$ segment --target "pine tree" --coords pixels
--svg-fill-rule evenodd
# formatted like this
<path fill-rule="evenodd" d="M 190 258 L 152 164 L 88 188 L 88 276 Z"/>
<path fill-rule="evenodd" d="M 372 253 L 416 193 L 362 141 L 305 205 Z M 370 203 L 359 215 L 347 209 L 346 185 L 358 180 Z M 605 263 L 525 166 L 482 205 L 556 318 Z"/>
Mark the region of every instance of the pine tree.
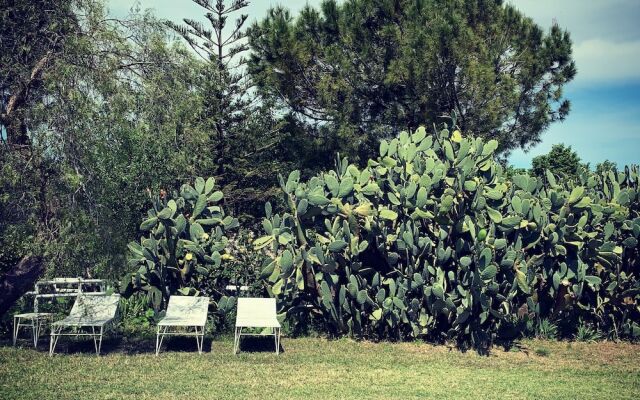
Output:
<path fill-rule="evenodd" d="M 571 55 L 571 40 L 568 33 L 555 25 L 546 33 L 529 18 L 501 0 L 347 0 L 338 4 L 335 0 L 323 1 L 320 11 L 308 6 L 294 19 L 285 8 L 273 8 L 264 19 L 249 27 L 248 35 L 252 52 L 249 62 L 249 69 L 262 93 L 277 100 L 283 109 L 294 113 L 311 127 L 328 127 L 347 152 L 360 154 L 364 159 L 373 152 L 380 137 L 391 136 L 402 130 L 412 130 L 418 125 L 444 122 L 443 115 L 456 114 L 458 123 L 464 131 L 487 138 L 499 139 L 502 156 L 517 148 L 526 148 L 540 141 L 540 137 L 550 124 L 565 118 L 570 108 L 569 101 L 563 98 L 562 87 L 575 76 L 575 67 Z"/>

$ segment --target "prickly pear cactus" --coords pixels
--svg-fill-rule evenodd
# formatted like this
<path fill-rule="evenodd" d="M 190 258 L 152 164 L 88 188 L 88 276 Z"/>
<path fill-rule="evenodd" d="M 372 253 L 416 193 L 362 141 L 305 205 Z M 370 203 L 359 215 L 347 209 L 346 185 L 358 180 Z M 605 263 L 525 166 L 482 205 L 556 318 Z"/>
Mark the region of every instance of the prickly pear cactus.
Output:
<path fill-rule="evenodd" d="M 238 226 L 238 220 L 226 215 L 219 203 L 223 197 L 223 193 L 215 189 L 215 179 L 197 178 L 194 186 L 187 184 L 183 185 L 179 192 L 174 192 L 172 196 L 156 197 L 146 219 L 139 225 L 142 236 L 139 242 L 131 242 L 128 246 L 129 250 L 128 259 L 130 267 L 138 269 L 124 279 L 125 293 L 140 290 L 146 291 L 150 296 L 155 307 L 160 308 L 170 295 L 179 293 L 184 295 L 211 294 L 211 278 L 215 269 L 222 268 L 224 261 L 223 253 L 228 241 L 225 232 Z M 222 308 L 233 308 L 236 300 L 224 297 L 217 304 Z"/>
<path fill-rule="evenodd" d="M 270 255 L 261 273 L 283 310 L 308 310 L 320 314 L 331 333 L 394 338 L 409 338 L 423 335 L 457 341 L 484 348 L 497 337 L 517 336 L 527 318 L 570 311 L 615 325 L 616 329 L 637 330 L 640 285 L 638 281 L 638 239 L 640 229 L 637 169 L 600 177 L 584 177 L 584 182 L 559 182 L 549 173 L 545 181 L 519 174 L 511 181 L 504 177 L 501 165 L 493 157 L 499 143 L 465 136 L 459 131 L 445 129 L 431 136 L 421 127 L 413 133 L 402 132 L 397 139 L 380 142 L 380 156 L 361 169 L 344 159 L 338 161 L 335 169 L 302 182 L 296 170 L 281 182 L 288 211 L 275 215 L 267 203 L 263 226 L 265 234 L 253 243 Z"/>

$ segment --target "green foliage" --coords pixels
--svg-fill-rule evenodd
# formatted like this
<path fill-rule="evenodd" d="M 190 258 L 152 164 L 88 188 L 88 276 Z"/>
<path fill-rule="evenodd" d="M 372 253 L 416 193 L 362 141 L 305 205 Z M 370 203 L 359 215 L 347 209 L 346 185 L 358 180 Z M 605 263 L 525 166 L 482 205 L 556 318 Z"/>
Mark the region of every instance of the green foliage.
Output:
<path fill-rule="evenodd" d="M 532 160 L 532 167 L 531 171 L 533 175 L 540 177 L 544 177 L 546 171 L 549 170 L 554 174 L 566 178 L 576 179 L 583 170 L 589 167 L 582 164 L 578 154 L 569 146 L 562 144 L 555 144 L 548 154 L 535 157 Z"/>
<path fill-rule="evenodd" d="M 551 353 L 549 349 L 545 347 L 540 347 L 535 349 L 535 354 L 541 357 L 548 357 Z"/>
<path fill-rule="evenodd" d="M 549 340 L 554 340 L 558 338 L 558 329 L 557 325 L 552 322 L 549 319 L 545 318 L 540 320 L 535 328 L 535 336 L 540 339 Z"/>
<path fill-rule="evenodd" d="M 121 298 L 118 310 L 119 315 L 118 322 L 120 328 L 125 334 L 130 333 L 142 333 L 154 334 L 152 327 L 157 320 L 158 313 L 151 307 L 148 297 L 142 292 L 128 298 Z"/>
<path fill-rule="evenodd" d="M 215 176 L 227 196 L 225 204 L 234 215 L 250 217 L 257 213 L 266 198 L 271 198 L 277 189 L 276 172 L 293 164 L 299 165 L 291 155 L 282 152 L 285 138 L 280 130 L 285 122 L 277 120 L 273 114 L 271 100 L 256 99 L 251 78 L 242 67 L 245 63 L 244 54 L 248 48 L 246 43 L 244 26 L 248 16 L 242 13 L 248 5 L 249 1 L 206 1 L 194 0 L 206 16 L 203 22 L 186 17 L 181 25 L 167 20 L 167 25 L 181 36 L 204 60 L 198 68 L 198 93 L 202 102 L 192 111 L 196 114 L 203 129 L 207 132 L 206 153 L 213 165 L 199 169 L 199 173 Z M 232 30 L 227 24 L 236 16 Z"/>
<path fill-rule="evenodd" d="M 238 220 L 226 215 L 220 204 L 224 194 L 216 189 L 214 179 L 196 178 L 194 187 L 185 183 L 178 192 L 154 199 L 152 208 L 148 210 L 147 215 L 139 226 L 143 234 L 139 242 L 129 242 L 129 266 L 138 269 L 123 280 L 124 293 L 128 295 L 137 290 L 141 290 L 147 293 L 154 308 L 159 309 L 171 294 L 194 295 L 213 295 L 215 290 L 214 282 L 210 279 L 225 260 L 222 254 L 228 243 L 225 231 L 238 227 Z M 235 302 L 224 297 L 218 303 L 219 309 L 224 310 L 231 309 Z"/>
<path fill-rule="evenodd" d="M 577 331 L 575 335 L 575 340 L 581 342 L 594 342 L 602 339 L 602 335 L 594 328 L 586 324 L 581 322 L 578 326 Z"/>
<path fill-rule="evenodd" d="M 148 189 L 155 193 L 188 177 L 196 176 L 196 169 L 206 170 L 210 164 L 202 141 L 206 137 L 192 110 L 200 108 L 201 98 L 194 88 L 199 65 L 185 48 L 171 43 L 161 24 L 149 15 L 128 15 L 124 21 L 107 18 L 105 9 L 99 1 L 74 2 L 68 18 L 78 25 L 66 36 L 43 25 L 36 29 L 27 24 L 26 16 L 18 23 L 25 25 L 11 34 L 25 34 L 33 47 L 29 60 L 38 55 L 37 48 L 50 46 L 49 34 L 64 44 L 64 52 L 52 46 L 51 59 L 44 74 L 34 77 L 34 88 L 29 90 L 30 101 L 21 104 L 20 121 L 29 128 L 27 140 L 18 144 L 0 139 L 0 261 L 2 273 L 26 254 L 44 255 L 48 274 L 60 276 L 96 276 L 117 279 L 125 272 L 127 243 L 134 238 L 140 213 L 146 205 Z M 71 2 L 45 1 L 46 5 L 24 2 L 15 3 L 21 8 L 35 7 L 52 18 Z M 18 16 L 1 7 L 2 28 L 11 26 L 6 18 L 19 20 Z M 31 73 L 30 66 L 21 66 L 23 75 Z M 1 53 L 3 58 L 12 55 L 9 51 Z"/>
<path fill-rule="evenodd" d="M 310 121 L 309 130 L 316 136 L 323 132 L 315 126 L 329 126 L 332 140 L 338 143 L 342 152 L 364 160 L 373 156 L 379 139 L 396 135 L 401 130 L 417 128 L 420 123 L 438 123 L 443 113 L 457 113 L 462 129 L 487 138 L 498 139 L 501 153 L 538 143 L 541 135 L 551 123 L 563 119 L 569 112 L 569 102 L 563 98 L 563 88 L 576 74 L 569 34 L 555 24 L 546 32 L 514 7 L 500 0 L 478 1 L 399 0 L 395 1 L 367 0 L 323 1 L 319 10 L 307 5 L 296 17 L 281 7 L 270 10 L 265 18 L 255 23 L 247 32 L 252 52 L 247 67 L 264 97 L 275 99 L 285 112 L 292 112 L 301 121 Z"/>
<path fill-rule="evenodd" d="M 423 336 L 456 341 L 484 349 L 497 339 L 517 338 L 531 318 L 554 318 L 578 315 L 608 331 L 631 336 L 639 318 L 640 282 L 637 277 L 640 224 L 638 188 L 640 181 L 637 167 L 601 176 L 584 174 L 579 181 L 559 180 L 549 172 L 544 180 L 521 173 L 506 180 L 501 166 L 493 159 L 499 143 L 471 137 L 444 129 L 430 136 L 422 126 L 412 134 L 403 131 L 396 139 L 380 142 L 379 156 L 361 169 L 343 159 L 337 162 L 336 169 L 302 181 L 297 170 L 281 181 L 288 212 L 273 213 L 268 203 L 263 224 L 265 234 L 254 242 L 256 249 L 266 249 L 269 256 L 261 275 L 270 285 L 270 293 L 279 299 L 280 309 L 293 315 L 306 308 L 321 314 L 329 331 L 364 336 L 407 338 Z"/>
<path fill-rule="evenodd" d="M 0 138 L 11 144 L 26 145 L 30 142 L 28 131 L 28 111 L 30 107 L 43 101 L 47 92 L 43 91 L 44 75 L 55 65 L 54 61 L 62 56 L 68 44 L 74 36 L 74 31 L 79 28 L 74 10 L 75 0 L 45 0 L 23 1 L 0 0 L 0 63 L 2 70 L 0 77 L 0 130 Z"/>
<path fill-rule="evenodd" d="M 602 162 L 597 164 L 596 163 L 596 168 L 595 172 L 598 174 L 608 173 L 608 171 L 617 171 L 618 169 L 617 165 L 616 163 L 609 160 L 606 160 Z"/>
<path fill-rule="evenodd" d="M 265 286 L 261 279 L 259 278 L 263 259 L 260 253 L 254 251 L 252 244 L 254 238 L 254 234 L 251 230 L 242 229 L 230 237 L 225 252 L 221 257 L 225 263 L 219 267 L 212 283 L 215 286 L 220 289 L 225 288 L 229 285 L 234 286 L 246 286 L 247 290 L 242 293 L 243 296 L 256 297 L 262 297 L 265 293 Z"/>

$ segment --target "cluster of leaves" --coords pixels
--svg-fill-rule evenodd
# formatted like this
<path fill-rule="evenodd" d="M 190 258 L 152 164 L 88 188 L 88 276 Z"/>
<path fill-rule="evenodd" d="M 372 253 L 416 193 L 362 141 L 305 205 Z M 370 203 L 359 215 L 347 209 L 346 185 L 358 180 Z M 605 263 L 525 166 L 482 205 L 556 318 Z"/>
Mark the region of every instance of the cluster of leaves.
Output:
<path fill-rule="evenodd" d="M 563 86 L 575 76 L 576 70 L 571 55 L 571 40 L 568 33 L 555 24 L 546 32 L 514 7 L 500 0 L 468 0 L 450 1 L 428 0 L 325 0 L 319 10 L 308 5 L 295 17 L 282 7 L 271 9 L 265 18 L 253 24 L 247 33 L 252 51 L 248 66 L 261 94 L 308 123 L 309 130 L 318 135 L 328 132 L 350 156 L 360 156 L 362 160 L 375 156 L 378 139 L 409 129 L 413 130 L 421 123 L 438 122 L 443 112 L 455 112 L 460 116 L 459 123 L 463 130 L 488 138 L 499 139 L 499 153 L 538 143 L 541 135 L 551 123 L 564 118 L 570 110 L 569 101 L 563 98 Z M 331 128 L 324 131 L 317 126 Z"/>
<path fill-rule="evenodd" d="M 302 182 L 296 170 L 281 184 L 290 211 L 275 215 L 268 204 L 263 225 L 266 235 L 254 241 L 256 248 L 268 248 L 271 255 L 264 264 L 262 275 L 270 285 L 270 293 L 278 298 L 281 311 L 291 315 L 309 311 L 322 317 L 329 332 L 379 337 L 404 338 L 423 336 L 485 348 L 498 339 L 517 338 L 530 318 L 581 319 L 622 337 L 640 335 L 639 237 L 640 233 L 639 193 L 640 177 L 636 166 L 624 171 L 582 175 L 578 181 L 558 181 L 550 172 L 542 179 L 519 173 L 508 180 L 494 157 L 498 142 L 463 136 L 460 131 L 444 129 L 431 136 L 421 127 L 412 134 L 403 131 L 398 138 L 380 143 L 379 156 L 362 169 L 341 159 L 335 169 Z"/>
<path fill-rule="evenodd" d="M 104 0 L 52 0 L 22 1 L 0 0 L 0 66 L 0 253 L 0 272 L 5 273 L 27 254 L 42 256 L 51 275 L 119 277 L 126 268 L 125 247 L 133 237 L 147 201 L 146 191 L 155 193 L 199 176 L 214 176 L 225 193 L 225 207 L 243 220 L 260 214 L 263 202 L 279 194 L 276 173 L 298 168 L 308 175 L 331 163 L 335 151 L 351 151 L 363 133 L 376 133 L 367 139 L 367 148 L 375 148 L 378 136 L 389 133 L 389 123 L 398 128 L 433 115 L 433 110 L 418 113 L 412 104 L 424 108 L 412 93 L 423 93 L 431 73 L 407 74 L 406 66 L 436 65 L 410 55 L 438 54 L 432 51 L 406 52 L 413 47 L 427 49 L 436 31 L 421 32 L 427 7 L 437 14 L 444 10 L 437 3 L 405 8 L 370 2 L 354 2 L 347 12 L 328 3 L 323 12 L 342 16 L 326 26 L 328 36 L 360 38 L 364 42 L 356 46 L 330 45 L 330 37 L 319 40 L 306 34 L 305 22 L 294 35 L 285 25 L 287 35 L 269 31 L 273 17 L 245 32 L 249 1 L 196 1 L 203 9 L 203 23 L 187 19 L 185 25 L 167 24 L 199 52 L 195 55 L 168 33 L 167 26 L 149 13 L 134 12 L 120 19 L 108 15 Z M 531 33 L 545 38 L 532 52 L 546 63 L 567 52 L 570 43 L 560 30 L 546 36 L 535 27 Z M 300 118 L 300 100 L 304 112 L 318 102 L 324 109 L 324 119 L 333 121 L 310 131 L 306 118 Z M 483 22 L 470 30 L 504 22 L 504 13 L 492 3 L 490 12 L 480 15 Z M 416 40 L 423 32 L 429 37 L 419 45 L 399 43 L 395 21 Z M 241 69 L 249 44 L 260 58 L 260 68 Z M 306 55 L 316 44 L 327 51 L 317 52 L 319 63 L 306 64 Z M 513 23 L 518 33 L 505 42 L 529 32 L 518 13 Z M 457 56 L 467 52 L 463 50 L 445 60 L 450 71 L 457 71 Z M 278 91 L 294 102 L 283 114 L 277 105 L 284 105 Z M 263 45 L 275 45 L 281 37 L 285 52 L 262 49 Z M 325 107 L 335 104 L 348 104 L 342 116 Z M 305 10 L 302 18 L 314 27 L 314 9 Z M 457 8 L 450 15 L 456 19 L 467 19 L 467 11 Z M 462 46 L 461 31 L 446 37 Z M 454 109 L 449 101 L 438 106 L 437 113 Z M 279 69 L 293 80 L 276 81 Z M 566 58 L 557 69 L 565 71 L 571 63 Z M 462 102 L 462 109 L 472 110 L 474 101 Z M 550 46 L 549 57 L 540 57 L 539 51 Z M 384 40 L 368 42 L 385 30 Z M 493 109 L 510 110 L 511 104 L 501 104 Z M 303 97 L 291 99 L 291 87 Z M 412 82 L 403 93 L 401 80 Z M 289 61 L 303 69 L 285 68 Z M 347 82 L 360 82 L 352 91 Z M 361 71 L 370 71 L 364 79 L 357 74 Z M 452 22 L 444 21 L 438 29 Z"/>
<path fill-rule="evenodd" d="M 215 188 L 215 179 L 196 178 L 194 186 L 183 184 L 179 192 L 154 198 L 153 207 L 148 210 L 147 217 L 139 226 L 143 234 L 139 241 L 129 243 L 129 266 L 138 268 L 123 280 L 123 293 L 128 296 L 136 291 L 143 291 L 147 293 L 155 309 L 162 309 L 171 294 L 194 295 L 206 295 L 218 299 L 218 307 L 222 312 L 233 308 L 235 300 L 226 296 L 220 296 L 218 289 L 217 272 L 222 268 L 222 264 L 232 257 L 224 252 L 228 242 L 226 231 L 238 227 L 238 220 L 226 215 L 219 203 L 223 197 L 223 193 Z"/>

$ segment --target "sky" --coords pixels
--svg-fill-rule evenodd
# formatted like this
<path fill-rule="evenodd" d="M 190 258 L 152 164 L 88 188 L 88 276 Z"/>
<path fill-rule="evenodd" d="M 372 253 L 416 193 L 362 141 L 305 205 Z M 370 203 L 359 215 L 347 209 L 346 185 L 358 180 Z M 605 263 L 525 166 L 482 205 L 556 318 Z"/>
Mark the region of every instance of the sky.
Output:
<path fill-rule="evenodd" d="M 619 166 L 640 162 L 640 57 L 640 0 L 506 0 L 547 30 L 554 22 L 570 32 L 574 44 L 573 51 L 578 73 L 575 79 L 565 86 L 565 97 L 572 102 L 572 110 L 565 121 L 554 123 L 542 136 L 542 142 L 527 152 L 515 151 L 509 159 L 515 167 L 530 168 L 532 157 L 549 152 L 553 144 L 563 143 L 572 147 L 583 160 L 593 166 L 606 159 L 616 162 Z M 202 9 L 191 0 L 108 0 L 108 6 L 114 15 L 123 16 L 137 2 L 142 9 L 152 8 L 158 17 L 177 21 L 183 18 L 203 19 Z M 263 17 L 270 7 L 281 4 L 289 8 L 294 15 L 307 4 L 318 7 L 322 0 L 252 0 L 247 10 L 250 22 Z"/>

